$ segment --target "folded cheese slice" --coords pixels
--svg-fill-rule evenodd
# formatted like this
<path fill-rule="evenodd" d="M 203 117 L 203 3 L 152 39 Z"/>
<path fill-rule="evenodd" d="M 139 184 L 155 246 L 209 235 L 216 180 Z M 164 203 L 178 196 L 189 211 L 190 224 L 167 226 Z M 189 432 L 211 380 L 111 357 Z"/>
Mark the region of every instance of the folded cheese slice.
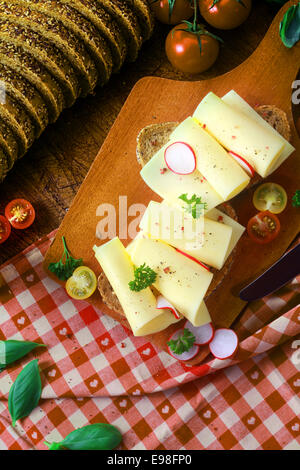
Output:
<path fill-rule="evenodd" d="M 219 97 L 210 91 L 200 103 L 194 113 L 193 117 L 197 119 L 201 125 L 205 125 L 206 130 L 213 136 L 229 151 L 233 151 L 245 159 L 262 177 L 266 177 L 271 169 L 276 165 L 283 149 L 284 144 L 280 138 L 264 126 L 251 118 L 233 108 L 219 98 Z"/>
<path fill-rule="evenodd" d="M 131 249 L 131 255 L 133 263 L 138 266 L 144 263 L 149 266 L 157 273 L 157 277 L 154 286 L 173 306 L 195 326 L 199 326 L 210 321 L 208 318 L 208 313 L 203 305 L 203 300 L 205 295 L 212 280 L 213 274 L 196 262 L 181 254 L 172 247 L 161 241 L 148 238 L 140 238 L 133 242 L 133 246 Z"/>
<path fill-rule="evenodd" d="M 235 160 L 213 137 L 194 121 L 193 117 L 189 117 L 179 124 L 170 136 L 170 141 L 180 141 L 188 143 L 192 148 L 196 156 L 196 164 L 198 169 L 208 182 L 221 197 L 225 201 L 230 199 L 238 194 L 248 185 L 250 178 L 247 174 Z"/>
<path fill-rule="evenodd" d="M 153 239 L 159 239 L 176 248 L 190 255 L 200 261 L 216 268 L 221 269 L 225 261 L 226 254 L 231 240 L 232 232 L 232 228 L 223 223 L 219 223 L 206 217 L 202 217 L 195 219 L 179 208 L 170 206 L 166 201 L 162 203 L 151 201 L 148 206 L 140 222 L 140 227 L 142 231 L 148 234 Z"/>
<path fill-rule="evenodd" d="M 277 162 L 270 168 L 268 173 L 269 175 L 275 171 L 296 149 L 282 136 L 266 121 L 241 97 L 233 90 L 232 90 L 222 97 L 222 101 L 223 101 L 237 111 L 242 113 L 248 116 L 264 127 L 270 131 L 275 135 L 281 139 L 284 145 L 283 149 Z"/>
<path fill-rule="evenodd" d="M 135 336 L 142 336 L 158 332 L 166 328 L 170 325 L 178 321 L 171 312 L 164 310 L 160 310 L 156 308 L 156 298 L 149 287 L 139 292 L 130 290 L 128 283 L 134 279 L 134 266 L 129 255 L 120 240 L 117 237 L 100 246 L 94 246 L 95 255 L 109 281 L 121 304 L 127 319 Z"/>
<path fill-rule="evenodd" d="M 246 228 L 240 224 L 235 220 L 228 216 L 218 209 L 215 208 L 206 213 L 206 218 L 209 219 L 223 223 L 227 226 L 231 227 L 232 231 L 232 235 L 225 256 L 225 262 L 237 244 L 243 234 Z"/>
<path fill-rule="evenodd" d="M 203 200 L 201 201 L 207 203 L 207 210 L 211 209 L 223 202 L 222 198 L 203 177 L 201 173 L 196 169 L 192 174 L 184 175 L 180 175 L 176 174 L 167 168 L 164 158 L 164 152 L 168 145 L 170 145 L 170 142 L 159 150 L 143 168 L 140 173 L 142 178 L 149 187 L 162 198 L 181 206 L 181 201 L 177 198 L 182 194 L 187 194 L 190 198 L 194 193 Z"/>

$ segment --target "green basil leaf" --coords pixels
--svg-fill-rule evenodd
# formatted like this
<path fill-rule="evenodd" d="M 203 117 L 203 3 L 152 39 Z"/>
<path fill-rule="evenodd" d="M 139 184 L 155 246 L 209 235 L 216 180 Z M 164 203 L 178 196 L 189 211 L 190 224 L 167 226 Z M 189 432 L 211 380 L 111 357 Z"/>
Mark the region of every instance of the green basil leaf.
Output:
<path fill-rule="evenodd" d="M 120 443 L 122 439 L 122 436 L 119 430 L 115 427 L 109 424 L 103 423 L 98 423 L 94 424 L 88 425 L 73 431 L 62 441 L 58 443 L 52 443 L 44 442 L 51 450 L 58 450 L 62 449 L 75 450 L 111 450 L 117 447 Z"/>
<path fill-rule="evenodd" d="M 8 365 L 14 362 L 23 357 L 34 349 L 38 347 L 45 347 L 45 345 L 33 342 L 27 341 L 9 340 L 4 341 L 0 341 L 0 372 Z"/>
<path fill-rule="evenodd" d="M 37 406 L 40 399 L 42 388 L 40 375 L 38 365 L 38 360 L 36 359 L 27 364 L 17 377 L 10 390 L 8 401 L 8 407 L 12 420 L 12 425 L 15 426 L 17 420 L 28 416 L 35 407 Z"/>
<path fill-rule="evenodd" d="M 300 5 L 299 3 L 290 7 L 285 14 L 282 21 L 281 20 L 279 31 L 281 39 L 284 45 L 289 48 L 293 47 L 300 39 Z"/>

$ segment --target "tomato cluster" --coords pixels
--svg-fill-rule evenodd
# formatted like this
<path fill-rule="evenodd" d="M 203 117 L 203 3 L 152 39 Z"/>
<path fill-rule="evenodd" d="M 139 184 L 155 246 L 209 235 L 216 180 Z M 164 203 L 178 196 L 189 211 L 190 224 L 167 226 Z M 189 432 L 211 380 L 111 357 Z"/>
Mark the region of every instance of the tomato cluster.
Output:
<path fill-rule="evenodd" d="M 217 29 L 226 30 L 235 28 L 242 24 L 247 18 L 251 10 L 252 4 L 252 0 L 154 0 L 151 4 L 152 9 L 156 17 L 160 22 L 176 26 L 172 28 L 167 37 L 165 47 L 167 56 L 173 67 L 185 73 L 192 74 L 197 74 L 206 71 L 213 65 L 217 58 L 219 53 L 219 44 L 222 40 L 215 35 L 211 33 L 202 25 L 198 25 L 198 17 L 200 12 L 202 18 L 210 25 Z M 192 16 L 193 20 L 187 22 Z"/>
<path fill-rule="evenodd" d="M 20 230 L 25 229 L 31 226 L 35 219 L 35 211 L 31 203 L 24 199 L 16 199 L 9 202 L 5 208 L 5 216 L 0 215 L 0 244 L 4 243 L 9 237 L 11 233 L 11 227 Z"/>

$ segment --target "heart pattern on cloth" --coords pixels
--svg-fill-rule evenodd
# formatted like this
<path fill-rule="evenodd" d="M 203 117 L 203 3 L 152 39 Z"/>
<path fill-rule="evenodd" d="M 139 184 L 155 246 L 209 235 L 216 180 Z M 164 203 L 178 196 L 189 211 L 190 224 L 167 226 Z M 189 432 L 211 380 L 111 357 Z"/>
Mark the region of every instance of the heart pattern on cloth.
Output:
<path fill-rule="evenodd" d="M 24 325 L 25 323 L 25 317 L 20 317 L 17 321 L 18 324 L 20 325 Z"/>
<path fill-rule="evenodd" d="M 203 413 L 203 417 L 207 419 L 211 418 L 211 412 L 212 411 L 208 410 L 207 411 Z"/>
<path fill-rule="evenodd" d="M 33 282 L 35 278 L 33 274 L 29 274 L 31 275 L 26 276 L 26 281 L 30 283 L 31 283 Z"/>
<path fill-rule="evenodd" d="M 148 348 L 142 351 L 143 356 L 144 355 L 149 356 L 151 352 L 150 348 Z"/>
<path fill-rule="evenodd" d="M 106 338 L 102 340 L 101 339 L 101 343 L 103 346 L 107 346 L 109 344 L 109 340 L 110 339 Z"/>
<path fill-rule="evenodd" d="M 293 383 L 295 387 L 300 387 L 300 379 L 298 379 L 293 382 Z"/>
<path fill-rule="evenodd" d="M 300 427 L 299 423 L 294 423 L 296 424 L 292 425 L 291 429 L 296 432 L 297 431 L 299 431 Z"/>
<path fill-rule="evenodd" d="M 52 377 L 52 378 L 56 376 L 56 370 L 54 369 L 48 372 L 48 376 Z"/>
<path fill-rule="evenodd" d="M 141 395 L 141 391 L 138 389 L 137 389 L 131 393 L 136 396 L 138 395 Z"/>
<path fill-rule="evenodd" d="M 65 328 L 61 328 L 63 329 L 59 330 L 59 334 L 63 336 L 66 336 L 67 334 L 67 329 Z"/>
<path fill-rule="evenodd" d="M 247 422 L 250 426 L 251 425 L 255 424 L 256 419 L 254 418 L 256 417 L 252 417 L 248 419 Z"/>
<path fill-rule="evenodd" d="M 252 379 L 255 380 L 259 377 L 259 373 L 260 372 L 256 371 L 252 373 L 251 376 Z"/>
<path fill-rule="evenodd" d="M 37 432 L 34 431 L 31 435 L 31 436 L 33 439 L 37 439 L 38 435 L 37 436 Z"/>
<path fill-rule="evenodd" d="M 128 400 L 124 399 L 120 402 L 119 401 L 119 406 L 123 408 L 125 408 L 127 405 L 127 401 Z"/>
<path fill-rule="evenodd" d="M 90 387 L 95 388 L 97 387 L 98 383 L 99 383 L 97 379 L 94 379 L 94 380 L 90 382 Z"/>
<path fill-rule="evenodd" d="M 168 405 L 166 405 L 161 409 L 163 410 L 161 410 L 163 414 L 168 414 L 170 410 L 170 409 Z"/>

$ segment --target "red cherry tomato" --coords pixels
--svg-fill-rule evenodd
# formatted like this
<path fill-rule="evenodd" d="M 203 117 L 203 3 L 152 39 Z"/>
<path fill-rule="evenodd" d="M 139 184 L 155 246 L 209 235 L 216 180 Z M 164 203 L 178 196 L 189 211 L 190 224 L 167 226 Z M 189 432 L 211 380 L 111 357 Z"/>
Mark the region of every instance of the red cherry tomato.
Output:
<path fill-rule="evenodd" d="M 172 24 L 174 25 L 180 23 L 181 21 L 189 19 L 193 15 L 194 11 L 192 4 L 190 0 L 155 0 L 151 5 L 152 10 L 159 21 L 166 24 Z M 170 16 L 170 11 L 172 12 Z"/>
<path fill-rule="evenodd" d="M 4 243 L 9 237 L 11 233 L 11 226 L 7 219 L 4 216 L 0 215 L 0 244 Z"/>
<path fill-rule="evenodd" d="M 280 231 L 280 224 L 279 220 L 277 216 L 268 211 L 260 212 L 250 219 L 247 226 L 247 231 L 251 239 L 256 242 L 260 244 L 266 244 L 270 242 L 276 238 Z"/>
<path fill-rule="evenodd" d="M 8 220 L 12 226 L 16 229 L 25 229 L 32 225 L 35 219 L 35 211 L 31 203 L 24 199 L 15 199 L 8 204 L 5 209 L 5 215 Z"/>
<path fill-rule="evenodd" d="M 176 26 L 168 33 L 165 46 L 167 56 L 173 67 L 185 73 L 192 74 L 198 74 L 205 71 L 211 67 L 217 59 L 219 52 L 219 41 L 213 37 L 204 33 L 198 35 L 185 30 L 189 27 L 184 23 Z M 201 42 L 201 49 L 200 51 L 199 39 Z"/>
<path fill-rule="evenodd" d="M 227 30 L 233 29 L 241 25 L 248 17 L 252 6 L 252 0 L 199 0 L 199 7 L 202 17 L 212 26 L 218 29 Z"/>

